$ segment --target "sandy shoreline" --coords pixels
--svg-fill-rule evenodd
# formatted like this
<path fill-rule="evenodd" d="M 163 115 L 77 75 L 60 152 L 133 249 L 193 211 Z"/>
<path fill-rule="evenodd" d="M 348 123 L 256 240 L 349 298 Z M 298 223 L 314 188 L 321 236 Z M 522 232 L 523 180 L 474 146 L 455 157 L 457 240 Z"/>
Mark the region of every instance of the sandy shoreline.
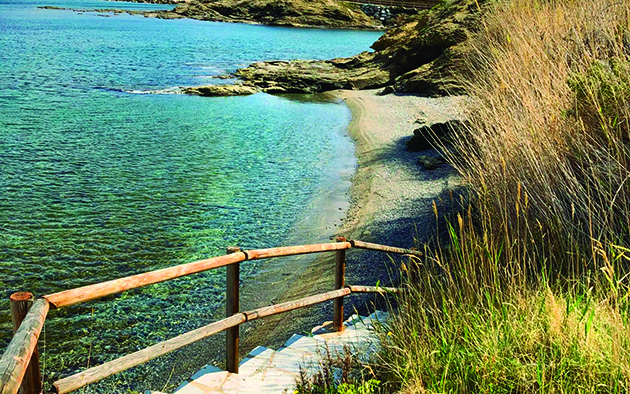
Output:
<path fill-rule="evenodd" d="M 417 164 L 417 156 L 422 155 L 438 155 L 434 150 L 418 153 L 409 152 L 404 148 L 406 143 L 420 123 L 428 124 L 461 118 L 467 100 L 463 97 L 451 97 L 429 98 L 412 95 L 394 95 L 378 96 L 376 90 L 366 91 L 338 91 L 331 93 L 346 103 L 351 110 L 352 116 L 349 132 L 355 142 L 358 167 L 352 180 L 350 209 L 339 233 L 348 237 L 405 247 L 413 246 L 413 237 L 419 236 L 421 242 L 427 238 L 422 234 L 430 231 L 433 222 L 432 201 L 448 190 L 458 185 L 459 180 L 450 167 L 445 165 L 433 171 L 427 171 Z M 386 231 L 392 231 L 391 236 L 383 236 Z"/>
<path fill-rule="evenodd" d="M 414 153 L 405 151 L 405 141 L 412 136 L 418 120 L 430 124 L 460 117 L 466 100 L 460 97 L 424 98 L 413 95 L 396 95 L 378 96 L 376 91 L 340 91 L 325 93 L 328 99 L 344 101 L 351 111 L 352 117 L 348 130 L 356 146 L 357 167 L 350 189 L 350 204 L 338 234 L 350 238 L 402 247 L 414 246 L 414 241 L 427 242 L 433 233 L 435 222 L 432 207 L 433 200 L 459 184 L 459 179 L 448 165 L 432 171 L 426 171 L 415 162 L 420 154 L 437 155 L 434 151 Z M 254 329 L 247 329 L 247 335 L 241 337 L 243 354 L 259 345 L 277 348 L 293 334 L 301 332 L 332 318 L 332 304 L 325 303 L 320 305 L 270 317 L 259 322 Z M 275 301 L 283 302 L 331 290 L 333 286 L 334 254 L 322 254 L 301 273 L 292 278 L 287 290 Z M 351 250 L 347 257 L 347 284 L 374 285 L 379 279 L 381 284 L 388 283 L 392 265 L 386 255 Z M 374 296 L 353 296 L 346 301 L 345 315 L 351 315 L 355 309 L 365 314 Z"/>
<path fill-rule="evenodd" d="M 437 155 L 435 151 L 415 153 L 405 151 L 405 143 L 412 135 L 418 120 L 430 124 L 460 117 L 467 100 L 460 97 L 426 98 L 410 95 L 396 95 L 378 96 L 376 91 L 333 91 L 325 94 L 325 98 L 345 102 L 351 111 L 351 121 L 347 130 L 355 144 L 357 167 L 350 184 L 350 203 L 337 234 L 350 238 L 408 248 L 419 242 L 427 242 L 435 233 L 435 218 L 432 208 L 433 201 L 449 194 L 448 190 L 459 185 L 459 178 L 447 164 L 433 171 L 426 171 L 416 163 L 418 155 Z M 272 303 L 284 302 L 331 290 L 334 283 L 334 253 L 297 256 L 290 262 L 277 261 L 264 269 L 255 281 L 244 281 L 241 288 L 241 306 L 245 309 L 268 305 L 261 288 L 273 288 Z M 256 346 L 278 349 L 292 334 L 309 332 L 312 327 L 332 319 L 332 304 L 329 302 L 266 318 L 242 325 L 240 341 L 240 357 L 244 356 Z M 354 250 L 347 253 L 346 283 L 358 285 L 388 285 L 394 282 L 399 263 L 380 253 Z M 219 368 L 224 368 L 224 340 L 222 336 L 214 336 L 191 346 L 179 356 L 172 354 L 174 363 L 183 356 L 187 365 L 199 365 L 210 360 Z M 376 304 L 380 309 L 385 308 L 382 297 L 373 295 L 354 295 L 344 300 L 346 317 L 355 312 L 362 314 L 370 313 Z M 342 214 L 347 206 L 347 187 L 341 187 L 327 196 L 326 219 L 338 222 L 340 218 L 332 213 Z M 327 234 L 331 227 L 323 223 L 315 223 L 315 227 Z M 153 377 L 156 384 L 164 378 L 160 373 Z M 217 318 L 221 317 L 222 311 L 217 311 Z M 183 376 L 177 371 L 174 376 Z M 181 371 L 186 379 L 186 371 Z"/>

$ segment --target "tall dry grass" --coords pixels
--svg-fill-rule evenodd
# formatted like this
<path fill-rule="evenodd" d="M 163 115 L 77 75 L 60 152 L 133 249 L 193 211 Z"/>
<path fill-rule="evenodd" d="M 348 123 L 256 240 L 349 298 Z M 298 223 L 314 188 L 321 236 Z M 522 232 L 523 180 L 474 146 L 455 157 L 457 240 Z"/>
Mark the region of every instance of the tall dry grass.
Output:
<path fill-rule="evenodd" d="M 427 257 L 408 266 L 411 288 L 399 301 L 399 314 L 394 318 L 384 339 L 384 363 L 390 367 L 391 379 L 400 383 L 406 392 L 579 393 L 583 392 L 622 393 L 630 390 L 630 0 L 508 0 L 489 2 L 478 35 L 471 40 L 469 55 L 463 62 L 462 78 L 473 103 L 467 128 L 456 143 L 451 159 L 472 192 L 462 212 L 449 220 L 449 245 L 426 250 Z"/>
<path fill-rule="evenodd" d="M 561 0 L 515 0 L 497 3 L 487 15 L 480 33 L 472 43 L 472 55 L 465 61 L 468 74 L 467 89 L 477 106 L 472 111 L 470 129 L 457 145 L 460 157 L 455 163 L 467 182 L 474 189 L 482 234 L 503 246 L 503 260 L 520 264 L 519 269 L 536 273 L 545 265 L 554 273 L 577 276 L 602 268 L 602 252 L 613 262 L 630 242 L 630 185 L 629 179 L 630 103 L 630 2 L 614 0 L 583 1 Z"/>

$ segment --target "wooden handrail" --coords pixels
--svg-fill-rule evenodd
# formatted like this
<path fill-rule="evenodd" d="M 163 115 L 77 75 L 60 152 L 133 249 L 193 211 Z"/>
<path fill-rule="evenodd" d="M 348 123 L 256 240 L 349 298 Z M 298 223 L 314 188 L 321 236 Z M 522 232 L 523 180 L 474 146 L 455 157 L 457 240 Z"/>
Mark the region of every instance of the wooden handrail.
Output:
<path fill-rule="evenodd" d="M 149 347 L 59 380 L 53 383 L 56 392 L 60 394 L 67 393 L 138 365 L 220 332 L 239 325 L 245 322 L 290 311 L 296 309 L 321 303 L 330 300 L 352 294 L 351 286 L 341 289 L 319 294 L 271 306 L 260 308 L 245 312 L 241 312 L 232 316 Z"/>
<path fill-rule="evenodd" d="M 246 316 L 242 313 L 221 320 L 199 328 L 165 341 L 159 343 L 138 351 L 62 379 L 53 383 L 56 392 L 61 393 L 67 393 L 95 382 L 143 363 L 215 334 L 240 324 L 246 321 Z"/>
<path fill-rule="evenodd" d="M 20 386 L 20 390 L 21 394 L 40 393 L 42 390 L 42 386 L 38 347 L 36 345 L 33 350 L 32 354 Z M 35 300 L 33 293 L 21 291 L 11 294 L 9 298 L 10 302 L 11 318 L 13 325 L 14 336 L 21 324 L 26 317 Z"/>
<path fill-rule="evenodd" d="M 307 297 L 300 299 L 257 309 L 243 313 L 247 316 L 247 321 L 250 321 L 265 317 L 287 312 L 296 309 L 321 303 L 326 301 L 331 300 L 351 294 L 351 291 L 348 287 L 343 289 L 335 290 Z"/>
<path fill-rule="evenodd" d="M 0 360 L 0 394 L 16 394 L 18 391 L 34 350 L 36 348 L 38 339 L 44 324 L 49 308 L 49 302 L 44 299 L 38 299 L 32 305 L 16 332 Z"/>
<path fill-rule="evenodd" d="M 389 253 L 400 254 L 406 254 L 413 255 L 418 257 L 423 255 L 423 253 L 416 250 L 400 248 L 371 243 L 361 241 L 357 240 L 350 241 L 353 248 L 363 249 L 367 250 L 378 251 Z"/>
<path fill-rule="evenodd" d="M 141 287 L 221 267 L 246 260 L 255 260 L 267 258 L 333 251 L 352 248 L 349 242 L 331 243 L 294 246 L 238 252 L 180 265 L 100 283 L 43 296 L 51 303 L 53 308 L 61 308 L 119 293 L 124 291 Z"/>
<path fill-rule="evenodd" d="M 399 293 L 403 291 L 403 289 L 397 288 L 377 286 L 367 286 L 353 285 L 349 287 L 352 293 L 379 293 L 384 294 L 395 293 Z"/>
<path fill-rule="evenodd" d="M 243 261 L 247 258 L 243 252 L 235 253 L 166 268 L 95 284 L 56 293 L 44 296 L 52 305 L 55 308 L 61 308 L 119 293 L 124 291 L 162 282 L 173 279 L 225 266 L 237 262 Z"/>
<path fill-rule="evenodd" d="M 280 257 L 303 254 L 317 253 L 329 251 L 333 251 L 349 249 L 353 246 L 348 242 L 337 242 L 335 243 L 327 243 L 307 245 L 291 246 L 257 250 L 247 250 L 243 252 L 247 255 L 247 260 L 255 260 L 276 257 Z"/>
<path fill-rule="evenodd" d="M 388 293 L 400 291 L 398 289 L 368 286 L 343 286 L 345 250 L 355 248 L 398 254 L 419 256 L 423 254 L 414 250 L 393 247 L 353 240 L 338 239 L 338 242 L 244 251 L 238 248 L 233 248 L 225 255 L 139 274 L 51 294 L 35 301 L 0 360 L 0 394 L 16 394 L 34 350 L 49 308 L 61 308 L 119 293 L 125 291 L 225 266 L 236 266 L 243 261 L 321 252 L 337 252 L 337 269 L 336 290 L 276 305 L 256 309 L 252 311 L 235 313 L 227 318 L 109 362 L 55 382 L 54 386 L 59 393 L 66 393 L 165 354 L 189 344 L 230 328 L 237 327 L 244 322 L 281 313 L 330 300 L 335 300 L 337 320 L 342 316 L 342 298 L 352 293 Z M 233 273 L 233 286 L 238 283 L 238 276 Z"/>

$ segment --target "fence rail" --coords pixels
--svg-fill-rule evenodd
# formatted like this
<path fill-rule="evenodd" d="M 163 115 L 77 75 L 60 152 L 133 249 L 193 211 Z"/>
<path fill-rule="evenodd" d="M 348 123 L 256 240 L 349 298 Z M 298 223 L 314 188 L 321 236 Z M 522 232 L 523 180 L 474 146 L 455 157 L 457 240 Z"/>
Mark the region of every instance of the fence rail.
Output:
<path fill-rule="evenodd" d="M 49 309 L 56 309 L 94 300 L 117 293 L 221 267 L 227 266 L 226 318 L 154 345 L 54 382 L 53 386 L 58 393 L 67 393 L 138 365 L 220 332 L 227 331 L 226 342 L 226 370 L 238 373 L 238 356 L 239 326 L 246 322 L 333 300 L 333 328 L 337 331 L 343 330 L 343 298 L 353 293 L 379 293 L 383 294 L 400 292 L 400 289 L 374 286 L 345 286 L 346 250 L 354 248 L 397 254 L 418 256 L 422 254 L 417 251 L 364 242 L 356 240 L 348 241 L 341 237 L 332 243 L 293 246 L 255 250 L 243 250 L 237 247 L 229 247 L 225 255 L 82 287 L 43 296 L 33 302 L 32 294 L 23 292 L 11 295 L 12 315 L 15 332 L 11 341 L 0 360 L 0 394 L 16 394 L 20 388 L 23 394 L 41 393 L 41 383 L 38 360 L 37 342 Z M 239 272 L 240 262 L 244 261 L 322 252 L 336 252 L 334 290 L 279 304 L 241 312 L 239 302 Z"/>

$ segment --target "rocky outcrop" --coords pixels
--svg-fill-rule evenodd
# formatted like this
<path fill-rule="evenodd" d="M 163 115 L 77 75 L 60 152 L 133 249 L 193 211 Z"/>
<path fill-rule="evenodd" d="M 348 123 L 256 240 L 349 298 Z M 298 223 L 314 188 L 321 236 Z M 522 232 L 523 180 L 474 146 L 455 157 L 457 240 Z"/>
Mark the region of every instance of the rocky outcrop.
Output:
<path fill-rule="evenodd" d="M 467 41 L 476 31 L 487 0 L 458 0 L 447 6 L 422 13 L 405 24 L 391 30 L 372 46 L 382 56 L 391 56 L 391 60 L 399 64 L 399 73 L 385 93 L 397 92 L 406 93 L 419 93 L 431 96 L 462 93 L 461 81 L 463 69 L 460 65 L 460 61 L 469 50 Z"/>
<path fill-rule="evenodd" d="M 195 87 L 184 88 L 183 91 L 184 94 L 204 96 L 208 97 L 225 96 L 238 96 L 254 94 L 261 90 L 255 87 L 256 86 L 241 84 L 223 84 L 221 85 L 211 85 Z"/>
<path fill-rule="evenodd" d="M 121 1 L 128 2 L 141 3 L 162 4 L 174 4 L 183 3 L 187 1 L 185 0 L 106 0 L 109 1 Z"/>
<path fill-rule="evenodd" d="M 246 68 L 240 69 L 235 73 L 237 77 L 254 85 L 269 93 L 313 93 L 338 89 L 366 89 L 382 87 L 392 79 L 388 70 L 377 66 L 374 62 L 374 53 L 364 52 L 352 58 L 346 58 L 323 61 L 309 61 L 299 60 L 287 62 L 283 61 L 261 62 L 253 64 Z"/>
<path fill-rule="evenodd" d="M 240 79 L 259 87 L 266 92 L 295 92 L 310 93 L 336 89 L 367 89 L 385 87 L 382 93 L 418 93 L 430 96 L 461 93 L 459 60 L 467 51 L 467 40 L 473 33 L 477 26 L 485 0 L 456 0 L 452 4 L 431 9 L 410 17 L 406 17 L 402 25 L 391 29 L 371 46 L 376 52 L 370 53 L 365 52 L 350 58 L 321 61 L 260 62 L 239 70 L 234 74 Z"/>
<path fill-rule="evenodd" d="M 186 18 L 209 21 L 262 24 L 276 26 L 337 28 L 344 29 L 383 29 L 385 25 L 393 24 L 398 16 L 403 14 L 416 13 L 411 9 L 398 7 L 388 8 L 379 7 L 379 11 L 369 15 L 362 11 L 359 4 L 334 0 L 131 0 L 136 2 L 166 4 L 177 4 L 173 10 L 141 11 L 132 11 L 108 9 L 107 12 L 124 12 L 164 19 L 175 19 Z M 91 10 L 79 10 L 82 12 Z"/>
<path fill-rule="evenodd" d="M 250 23 L 258 23 L 267 25 L 299 27 L 320 27 L 335 28 L 376 29 L 383 28 L 382 22 L 363 13 L 358 5 L 332 0 L 188 0 L 179 4 L 171 11 L 151 12 L 146 15 L 161 18 L 172 18 L 176 15 L 187 18 L 210 21 Z"/>

